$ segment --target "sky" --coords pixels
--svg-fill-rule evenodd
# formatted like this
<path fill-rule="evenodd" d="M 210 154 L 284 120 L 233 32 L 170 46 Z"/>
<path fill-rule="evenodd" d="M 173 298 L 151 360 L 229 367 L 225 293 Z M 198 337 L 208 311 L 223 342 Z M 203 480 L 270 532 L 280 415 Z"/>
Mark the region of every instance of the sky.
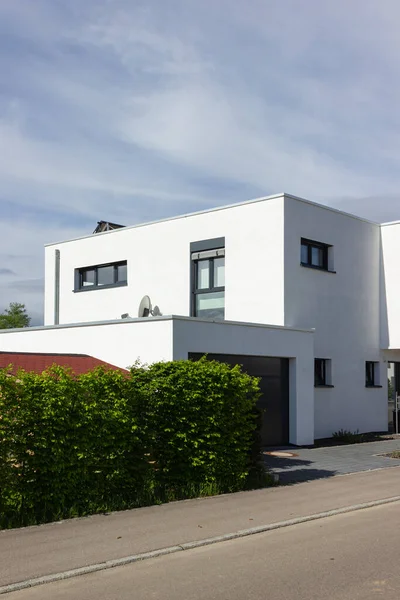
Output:
<path fill-rule="evenodd" d="M 380 222 L 400 219 L 400 5 L 397 0 L 167 0 L 0 0 L 0 313 L 12 301 L 25 303 L 34 325 L 43 323 L 44 244 L 92 233 L 99 219 L 130 225 L 281 192 L 293 194 Z"/>

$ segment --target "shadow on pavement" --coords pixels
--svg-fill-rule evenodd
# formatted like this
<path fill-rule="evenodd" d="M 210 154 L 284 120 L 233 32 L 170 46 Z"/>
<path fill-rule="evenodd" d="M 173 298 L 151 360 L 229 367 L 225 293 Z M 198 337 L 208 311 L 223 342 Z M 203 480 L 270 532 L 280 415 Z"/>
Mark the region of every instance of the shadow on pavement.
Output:
<path fill-rule="evenodd" d="M 278 457 L 264 454 L 264 463 L 270 472 L 271 471 L 279 475 L 279 481 L 285 484 L 309 481 L 317 479 L 331 477 L 337 474 L 336 470 L 312 468 L 313 461 L 290 457 Z"/>

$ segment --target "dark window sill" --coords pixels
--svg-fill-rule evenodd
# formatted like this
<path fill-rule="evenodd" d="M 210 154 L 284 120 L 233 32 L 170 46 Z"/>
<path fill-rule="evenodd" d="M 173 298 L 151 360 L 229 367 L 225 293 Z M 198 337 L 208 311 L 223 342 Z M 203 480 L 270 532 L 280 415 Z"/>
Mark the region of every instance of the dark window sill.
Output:
<path fill-rule="evenodd" d="M 365 385 L 366 388 L 381 388 L 384 386 L 380 385 Z"/>
<path fill-rule="evenodd" d="M 325 384 L 322 384 L 318 385 L 314 385 L 315 388 L 334 388 L 334 385 Z"/>
<path fill-rule="evenodd" d="M 314 265 L 312 265 L 305 263 L 300 263 L 300 266 L 307 268 L 332 274 L 336 274 L 336 271 L 327 269 L 323 267 L 319 267 Z"/>
<path fill-rule="evenodd" d="M 78 293 L 92 291 L 96 290 L 109 289 L 115 288 L 124 287 L 128 285 L 127 282 L 122 282 L 118 283 L 106 285 L 96 286 L 89 286 L 72 290 L 74 294 L 75 293 Z"/>

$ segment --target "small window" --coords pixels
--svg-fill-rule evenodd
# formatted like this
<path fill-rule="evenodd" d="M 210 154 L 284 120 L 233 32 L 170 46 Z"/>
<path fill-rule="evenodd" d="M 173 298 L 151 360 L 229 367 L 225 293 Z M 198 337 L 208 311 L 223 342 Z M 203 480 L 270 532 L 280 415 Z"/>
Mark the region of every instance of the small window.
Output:
<path fill-rule="evenodd" d="M 80 291 L 92 289 L 106 288 L 127 285 L 127 261 L 123 261 L 121 262 L 75 269 L 75 287 L 74 291 Z"/>
<path fill-rule="evenodd" d="M 301 241 L 301 265 L 309 267 L 324 270 L 330 270 L 328 262 L 330 246 L 319 242 L 309 240 L 302 238 Z"/>
<path fill-rule="evenodd" d="M 314 387 L 332 387 L 331 359 L 316 358 L 314 362 Z"/>
<path fill-rule="evenodd" d="M 379 370 L 379 362 L 375 361 L 366 361 L 365 378 L 365 387 L 380 387 Z"/>

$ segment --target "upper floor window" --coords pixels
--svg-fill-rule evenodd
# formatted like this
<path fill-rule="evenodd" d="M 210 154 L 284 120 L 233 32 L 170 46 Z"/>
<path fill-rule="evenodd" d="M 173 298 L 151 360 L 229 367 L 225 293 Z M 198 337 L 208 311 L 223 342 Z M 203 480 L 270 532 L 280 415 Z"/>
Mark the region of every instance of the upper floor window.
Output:
<path fill-rule="evenodd" d="M 105 264 L 75 269 L 75 287 L 74 291 L 80 291 L 121 286 L 127 285 L 127 261 L 121 261 L 121 262 Z"/>
<path fill-rule="evenodd" d="M 314 387 L 332 387 L 332 373 L 331 360 L 329 359 L 315 358 L 314 363 Z"/>
<path fill-rule="evenodd" d="M 197 317 L 201 317 L 213 319 L 224 319 L 225 315 L 225 257 L 224 238 L 219 238 L 215 240 L 207 240 L 191 244 L 192 280 L 192 304 L 191 315 Z"/>
<path fill-rule="evenodd" d="M 330 245 L 302 238 L 301 241 L 301 264 L 304 266 L 328 271 L 328 270 L 332 271 L 329 264 L 329 252 L 332 247 Z"/>

